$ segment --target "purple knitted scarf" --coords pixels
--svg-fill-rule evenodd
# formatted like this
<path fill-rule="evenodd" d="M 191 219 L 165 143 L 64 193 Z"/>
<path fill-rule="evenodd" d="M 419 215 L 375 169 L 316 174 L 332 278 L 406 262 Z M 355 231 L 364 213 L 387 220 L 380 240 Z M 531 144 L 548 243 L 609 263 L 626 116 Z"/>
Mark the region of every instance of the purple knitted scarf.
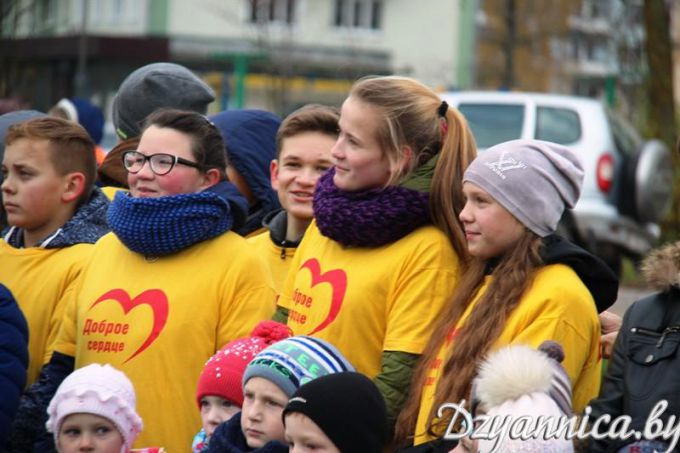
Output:
<path fill-rule="evenodd" d="M 313 203 L 314 216 L 320 231 L 324 235 L 346 246 L 375 247 L 395 242 L 421 226 L 431 223 L 428 207 L 429 194 L 397 186 L 353 192 L 349 192 L 338 189 L 333 182 L 335 170 L 331 169 L 320 178 L 315 191 Z"/>

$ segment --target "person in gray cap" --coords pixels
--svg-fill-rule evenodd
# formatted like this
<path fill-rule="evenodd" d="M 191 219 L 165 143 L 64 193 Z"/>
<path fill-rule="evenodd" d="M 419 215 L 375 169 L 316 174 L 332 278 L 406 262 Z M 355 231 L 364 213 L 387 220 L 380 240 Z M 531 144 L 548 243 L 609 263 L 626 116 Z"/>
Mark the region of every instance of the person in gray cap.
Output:
<path fill-rule="evenodd" d="M 599 386 L 601 365 L 599 354 L 600 327 L 597 309 L 605 309 L 616 299 L 617 281 L 604 262 L 553 234 L 563 211 L 574 206 L 579 198 L 584 175 L 583 167 L 577 155 L 566 147 L 545 141 L 515 140 L 494 146 L 479 154 L 466 170 L 461 181 L 466 202 L 458 215 L 464 229 L 470 260 L 423 353 L 409 398 L 397 424 L 397 439 L 402 443 L 410 438 L 418 445 L 442 437 L 454 411 L 437 411 L 446 402 L 458 403 L 468 399 L 472 382 L 480 365 L 489 353 L 505 345 L 523 343 L 535 347 L 548 339 L 563 345 L 565 359 L 563 365 L 573 385 L 573 407 L 580 412 L 596 394 Z"/>
<path fill-rule="evenodd" d="M 112 113 L 114 127 L 119 140 L 125 141 L 137 138 L 141 133 L 141 128 L 147 116 L 160 108 L 169 108 L 206 114 L 208 105 L 215 100 L 215 94 L 211 87 L 185 67 L 174 63 L 160 62 L 140 67 L 127 76 L 120 86 L 113 102 Z M 108 153 L 99 170 L 100 180 L 113 180 L 123 187 L 127 187 L 127 174 L 122 164 L 122 153 L 130 148 L 115 149 Z"/>
<path fill-rule="evenodd" d="M 210 87 L 186 67 L 173 63 L 161 62 L 147 65 L 137 69 L 127 76 L 120 86 L 117 94 L 113 102 L 113 121 L 117 135 L 124 140 L 140 135 L 143 122 L 149 114 L 160 108 L 172 108 L 180 110 L 186 110 L 206 114 L 208 105 L 215 100 L 215 93 Z"/>

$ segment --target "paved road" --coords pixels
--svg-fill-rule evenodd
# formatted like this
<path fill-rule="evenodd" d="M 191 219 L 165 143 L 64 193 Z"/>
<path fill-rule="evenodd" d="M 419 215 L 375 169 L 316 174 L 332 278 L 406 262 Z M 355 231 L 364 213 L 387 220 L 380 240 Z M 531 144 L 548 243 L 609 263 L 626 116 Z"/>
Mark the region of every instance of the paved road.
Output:
<path fill-rule="evenodd" d="M 654 292 L 652 289 L 644 288 L 620 287 L 617 302 L 609 310 L 622 317 L 625 311 L 634 301 Z"/>

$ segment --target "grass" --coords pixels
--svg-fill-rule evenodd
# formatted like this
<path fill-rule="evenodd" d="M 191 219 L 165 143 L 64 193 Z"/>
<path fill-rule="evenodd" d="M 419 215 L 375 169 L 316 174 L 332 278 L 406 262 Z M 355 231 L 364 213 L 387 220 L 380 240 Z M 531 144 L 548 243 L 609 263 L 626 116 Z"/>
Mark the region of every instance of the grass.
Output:
<path fill-rule="evenodd" d="M 643 277 L 639 271 L 634 261 L 628 258 L 623 258 L 622 264 L 622 268 L 620 284 L 623 286 L 636 287 L 645 287 L 645 282 Z"/>

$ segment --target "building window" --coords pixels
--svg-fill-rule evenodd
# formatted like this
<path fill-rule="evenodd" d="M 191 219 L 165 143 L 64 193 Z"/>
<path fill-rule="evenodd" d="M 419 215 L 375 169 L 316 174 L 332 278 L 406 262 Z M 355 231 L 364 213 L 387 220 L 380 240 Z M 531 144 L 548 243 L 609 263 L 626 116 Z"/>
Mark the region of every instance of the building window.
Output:
<path fill-rule="evenodd" d="M 250 8 L 250 22 L 255 23 L 280 22 L 281 23 L 292 24 L 294 21 L 295 8 L 296 0 L 248 0 Z"/>
<path fill-rule="evenodd" d="M 610 13 L 610 0 L 588 0 L 583 3 L 584 12 L 584 16 L 588 18 L 594 19 L 607 18 Z"/>
<path fill-rule="evenodd" d="M 338 27 L 357 28 L 379 30 L 382 26 L 383 0 L 335 0 L 335 5 L 334 24 Z"/>
<path fill-rule="evenodd" d="M 41 0 L 32 4 L 36 10 L 36 14 L 33 15 L 34 22 L 33 27 L 35 31 L 42 32 L 52 28 L 56 22 L 56 17 L 57 13 L 56 8 L 56 2 L 53 0 Z"/>

